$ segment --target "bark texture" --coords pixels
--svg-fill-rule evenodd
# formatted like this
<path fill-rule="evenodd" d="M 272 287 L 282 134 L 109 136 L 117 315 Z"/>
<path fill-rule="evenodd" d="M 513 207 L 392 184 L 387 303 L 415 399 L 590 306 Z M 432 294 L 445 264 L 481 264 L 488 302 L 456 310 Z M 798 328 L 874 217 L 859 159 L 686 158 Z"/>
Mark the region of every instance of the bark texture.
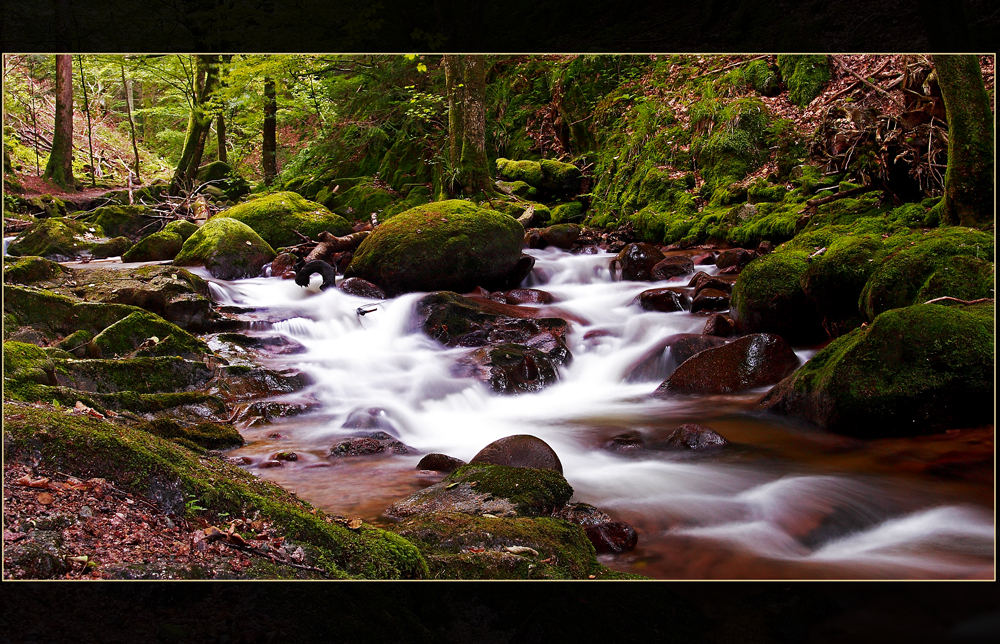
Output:
<path fill-rule="evenodd" d="M 220 65 L 218 55 L 197 55 L 196 60 L 196 74 L 195 91 L 188 123 L 184 146 L 169 189 L 170 194 L 178 194 L 181 190 L 190 188 L 201 161 L 213 117 L 210 108 L 210 100 L 219 86 L 220 74 Z"/>
<path fill-rule="evenodd" d="M 276 112 L 277 112 L 275 83 L 271 78 L 264 78 L 264 110 L 262 156 L 262 171 L 265 184 L 271 184 L 277 174 L 276 161 Z"/>
<path fill-rule="evenodd" d="M 47 180 L 66 188 L 72 188 L 75 182 L 72 171 L 73 141 L 73 102 L 72 59 L 71 55 L 55 55 L 56 67 L 55 84 L 56 102 L 52 148 L 43 177 Z"/>

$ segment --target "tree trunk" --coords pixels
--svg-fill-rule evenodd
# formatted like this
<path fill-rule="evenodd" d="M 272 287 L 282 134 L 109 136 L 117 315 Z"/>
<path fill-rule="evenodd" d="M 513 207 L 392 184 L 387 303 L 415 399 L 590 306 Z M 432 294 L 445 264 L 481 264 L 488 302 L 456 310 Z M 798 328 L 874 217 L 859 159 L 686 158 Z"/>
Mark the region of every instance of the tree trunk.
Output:
<path fill-rule="evenodd" d="M 449 151 L 448 158 L 452 170 L 457 171 L 460 164 L 462 133 L 464 122 L 462 111 L 464 106 L 463 55 L 444 55 L 442 61 L 445 73 L 446 91 L 448 106 Z"/>
<path fill-rule="evenodd" d="M 228 158 L 226 146 L 226 123 L 224 114 L 220 113 L 217 118 L 217 144 L 218 148 L 217 155 L 218 160 L 224 162 L 228 162 Z"/>
<path fill-rule="evenodd" d="M 980 225 L 992 221 L 994 201 L 994 160 L 993 117 L 977 57 L 973 55 L 935 55 L 933 59 L 947 115 L 948 129 L 948 156 L 944 195 L 940 206 L 942 222 L 969 226 Z"/>
<path fill-rule="evenodd" d="M 55 55 L 56 69 L 55 87 L 56 99 L 54 131 L 52 147 L 43 178 L 65 188 L 73 188 L 75 181 L 72 173 L 73 133 L 73 107 L 72 62 L 70 55 Z"/>
<path fill-rule="evenodd" d="M 277 112 L 275 83 L 271 78 L 264 78 L 264 112 L 262 154 L 262 167 L 264 183 L 270 186 L 276 175 L 276 112 Z"/>
<path fill-rule="evenodd" d="M 126 94 L 126 108 L 130 129 L 131 141 L 134 154 L 134 166 L 133 170 L 135 177 L 135 181 L 137 184 L 141 183 L 140 174 L 140 160 L 137 146 L 136 135 L 136 129 L 133 117 L 133 100 L 132 83 L 126 80 L 124 64 L 121 63 L 120 68 L 122 81 Z"/>
<path fill-rule="evenodd" d="M 220 67 L 218 57 L 209 55 L 197 55 L 196 60 L 196 74 L 195 89 L 187 129 L 184 146 L 170 185 L 169 194 L 176 195 L 182 190 L 191 187 L 202 157 L 213 117 L 209 110 L 209 101 L 218 87 Z"/>
<path fill-rule="evenodd" d="M 465 191 L 469 193 L 486 190 L 491 185 L 485 146 L 485 60 L 483 56 L 465 56 L 464 80 L 465 90 L 464 95 L 461 161 L 461 182 Z"/>
<path fill-rule="evenodd" d="M 91 171 L 91 183 L 92 187 L 96 187 L 96 174 L 97 170 L 94 160 L 92 130 L 92 123 L 87 89 L 82 56 L 77 56 L 84 102 L 84 110 L 87 120 L 87 132 L 89 156 Z"/>

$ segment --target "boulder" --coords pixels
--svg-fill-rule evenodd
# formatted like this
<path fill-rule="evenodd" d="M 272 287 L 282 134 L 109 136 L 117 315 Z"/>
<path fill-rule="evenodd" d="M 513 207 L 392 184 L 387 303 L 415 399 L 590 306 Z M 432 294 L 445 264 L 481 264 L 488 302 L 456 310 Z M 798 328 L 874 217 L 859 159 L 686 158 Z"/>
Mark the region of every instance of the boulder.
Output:
<path fill-rule="evenodd" d="M 424 456 L 417 464 L 415 469 L 450 473 L 467 464 L 464 461 L 441 453 L 432 453 Z"/>
<path fill-rule="evenodd" d="M 298 257 L 291 253 L 285 252 L 277 254 L 271 263 L 270 272 L 272 277 L 276 277 L 284 279 L 290 279 L 295 277 L 295 272 L 294 267 L 300 261 Z"/>
<path fill-rule="evenodd" d="M 673 334 L 652 347 L 636 360 L 626 373 L 626 381 L 635 382 L 666 378 L 680 365 L 699 352 L 724 345 L 726 341 L 719 337 L 697 334 Z"/>
<path fill-rule="evenodd" d="M 704 288 L 698 291 L 691 305 L 691 311 L 694 313 L 705 311 L 727 311 L 730 307 L 730 297 L 727 292 L 713 288 Z"/>
<path fill-rule="evenodd" d="M 121 256 L 133 246 L 132 241 L 123 236 L 119 236 L 107 240 L 107 241 L 94 244 L 91 251 L 92 257 L 96 259 L 102 259 Z"/>
<path fill-rule="evenodd" d="M 522 181 L 529 185 L 539 189 L 543 193 L 549 196 L 571 196 L 579 194 L 582 181 L 582 172 L 575 165 L 552 160 L 533 161 L 498 158 L 496 162 L 498 174 L 513 181 Z"/>
<path fill-rule="evenodd" d="M 654 265 L 651 271 L 652 280 L 667 280 L 685 275 L 694 271 L 694 263 L 689 257 L 674 255 L 665 258 Z"/>
<path fill-rule="evenodd" d="M 566 203 L 560 204 L 552 208 L 550 218 L 550 222 L 554 225 L 573 223 L 583 221 L 586 209 L 582 203 L 575 201 Z"/>
<path fill-rule="evenodd" d="M 674 287 L 666 287 L 643 291 L 636 297 L 642 309 L 649 311 L 674 312 L 688 310 L 691 305 L 691 297 L 682 289 Z"/>
<path fill-rule="evenodd" d="M 37 256 L 25 256 L 19 257 L 10 256 L 4 257 L 3 276 L 3 281 L 8 283 L 25 284 L 31 284 L 72 274 L 72 270 L 56 262 Z"/>
<path fill-rule="evenodd" d="M 508 291 L 503 294 L 505 303 L 517 305 L 526 304 L 549 304 L 553 302 L 554 298 L 550 293 L 540 290 L 528 288 L 522 289 L 513 289 Z"/>
<path fill-rule="evenodd" d="M 523 230 L 516 220 L 502 213 L 482 208 L 464 200 L 447 200 L 416 207 L 399 214 L 379 226 L 361 243 L 345 273 L 345 277 L 360 277 L 378 285 L 390 296 L 413 291 L 451 290 L 465 292 L 479 285 L 491 290 L 516 286 L 530 270 L 534 260 L 520 254 Z"/>
<path fill-rule="evenodd" d="M 716 257 L 715 265 L 721 270 L 730 269 L 741 270 L 754 259 L 758 256 L 755 251 L 741 248 L 722 250 Z"/>
<path fill-rule="evenodd" d="M 384 432 L 373 432 L 368 435 L 351 437 L 338 441 L 330 448 L 329 456 L 338 458 L 343 457 L 368 456 L 383 454 L 407 454 L 412 450 L 397 439 Z"/>
<path fill-rule="evenodd" d="M 762 332 L 778 334 L 792 342 L 808 344 L 820 341 L 826 337 L 814 302 L 806 296 L 801 286 L 801 279 L 809 267 L 808 254 L 803 251 L 783 251 L 779 250 L 754 261 L 743 270 L 733 288 L 731 305 L 733 317 L 740 329 L 747 332 Z"/>
<path fill-rule="evenodd" d="M 95 226 L 103 231 L 108 237 L 123 236 L 136 239 L 142 230 L 158 222 L 148 207 L 136 205 L 110 205 L 97 208 L 85 218 L 89 226 Z"/>
<path fill-rule="evenodd" d="M 347 278 L 342 281 L 339 287 L 342 291 L 351 295 L 373 299 L 385 299 L 385 293 L 376 285 L 368 281 L 361 278 Z"/>
<path fill-rule="evenodd" d="M 180 251 L 184 242 L 199 229 L 197 225 L 186 220 L 177 220 L 169 223 L 161 230 L 143 238 L 122 255 L 122 262 L 138 262 L 172 260 Z"/>
<path fill-rule="evenodd" d="M 557 362 L 551 356 L 537 349 L 513 343 L 503 343 L 480 348 L 459 360 L 458 374 L 464 376 L 471 376 L 489 385 L 493 391 L 503 394 L 514 394 L 538 391 L 558 380 Z"/>
<path fill-rule="evenodd" d="M 702 271 L 700 271 L 692 277 L 687 286 L 695 289 L 695 296 L 701 289 L 708 288 L 712 288 L 723 291 L 727 293 L 731 293 L 733 284 L 730 277 L 729 280 L 719 277 L 710 275 Z"/>
<path fill-rule="evenodd" d="M 717 313 L 711 315 L 706 323 L 703 334 L 720 337 L 731 337 L 735 332 L 735 323 L 729 316 Z"/>
<path fill-rule="evenodd" d="M 174 265 L 204 265 L 213 276 L 220 279 L 229 280 L 259 276 L 264 265 L 275 257 L 275 253 L 271 246 L 247 225 L 235 219 L 224 217 L 213 217 L 202 226 L 185 241 L 180 251 L 173 261 Z"/>
<path fill-rule="evenodd" d="M 616 266 L 621 269 L 621 279 L 633 281 L 649 281 L 653 279 L 652 270 L 664 257 L 662 251 L 654 245 L 646 243 L 631 243 L 625 246 L 611 263 L 612 273 L 614 273 Z"/>
<path fill-rule="evenodd" d="M 578 224 L 572 223 L 561 223 L 554 225 L 537 230 L 542 243 L 532 247 L 542 248 L 553 246 L 562 249 L 571 249 L 581 234 L 582 229 Z"/>
<path fill-rule="evenodd" d="M 723 447 L 728 444 L 727 440 L 710 427 L 688 422 L 676 428 L 662 441 L 658 441 L 652 448 L 657 449 L 692 450 L 696 451 L 713 450 Z"/>
<path fill-rule="evenodd" d="M 591 505 L 583 503 L 573 503 L 567 505 L 555 512 L 552 516 L 582 526 L 598 554 L 627 552 L 634 549 L 637 544 L 638 536 L 634 528 L 623 522 L 615 521 L 606 513 Z"/>
<path fill-rule="evenodd" d="M 767 393 L 760 403 L 764 409 L 804 419 L 829 431 L 862 437 L 925 434 L 952 428 L 992 423 L 993 414 L 994 370 L 994 308 L 992 302 L 968 306 L 918 305 L 882 312 L 869 326 L 858 328 L 834 340 L 806 364 Z"/>
<path fill-rule="evenodd" d="M 72 219 L 64 218 L 47 218 L 37 222 L 30 228 L 20 233 L 8 245 L 7 252 L 13 256 L 38 256 L 45 257 L 58 261 L 70 261 L 93 244 L 84 238 L 88 233 L 99 234 L 100 230 Z"/>
<path fill-rule="evenodd" d="M 214 217 L 221 217 L 235 219 L 249 226 L 272 247 L 276 248 L 298 244 L 301 240 L 293 230 L 314 239 L 321 232 L 329 232 L 339 237 L 352 233 L 352 226 L 346 219 L 332 212 L 322 205 L 308 200 L 294 192 L 279 192 L 251 200 L 223 211 Z"/>
<path fill-rule="evenodd" d="M 655 397 L 668 397 L 670 393 L 709 394 L 732 393 L 776 383 L 796 369 L 800 361 L 790 347 L 781 337 L 767 334 L 753 334 L 738 339 L 730 343 L 700 352 L 684 362 L 666 379 L 654 393 Z"/>
<path fill-rule="evenodd" d="M 484 463 L 519 468 L 530 468 L 556 471 L 561 474 L 563 470 L 560 460 L 552 448 L 543 440 L 531 435 L 521 434 L 504 437 L 492 442 L 477 453 L 469 463 L 478 464 Z"/>

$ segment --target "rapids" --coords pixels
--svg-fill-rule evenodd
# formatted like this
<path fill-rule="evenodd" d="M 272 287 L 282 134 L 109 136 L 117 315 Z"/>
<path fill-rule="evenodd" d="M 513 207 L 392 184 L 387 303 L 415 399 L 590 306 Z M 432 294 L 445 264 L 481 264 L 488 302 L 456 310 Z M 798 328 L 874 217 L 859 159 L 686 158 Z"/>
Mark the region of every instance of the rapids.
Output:
<path fill-rule="evenodd" d="M 226 282 L 211 280 L 213 297 L 253 322 L 249 335 L 283 336 L 302 345 L 305 351 L 270 357 L 271 368 L 296 368 L 312 376 L 313 386 L 288 398 L 313 402 L 313 412 L 244 430 L 249 444 L 235 453 L 252 458 L 250 469 L 291 489 L 327 511 L 375 520 L 392 501 L 441 478 L 414 470 L 420 455 L 345 459 L 328 459 L 329 446 L 353 431 L 340 426 L 352 411 L 381 407 L 402 442 L 424 453 L 442 452 L 467 461 L 487 443 L 509 434 L 530 433 L 547 441 L 559 455 L 576 501 L 591 503 L 636 527 L 640 543 L 634 552 L 600 557 L 607 566 L 659 578 L 990 578 L 994 575 L 992 491 L 980 482 L 932 474 L 905 465 L 912 446 L 901 440 L 863 442 L 827 434 L 754 412 L 753 403 L 765 389 L 729 396 L 679 396 L 664 401 L 648 397 L 674 365 L 661 359 L 660 372 L 641 382 L 628 382 L 625 377 L 631 364 L 669 334 L 701 332 L 706 317 L 685 313 L 645 312 L 634 301 L 639 292 L 655 286 L 687 284 L 687 277 L 661 283 L 614 281 L 608 268 L 610 253 L 573 255 L 554 249 L 530 252 L 537 262 L 524 286 L 547 290 L 570 319 L 572 362 L 561 369 L 559 382 L 537 393 L 500 397 L 478 382 L 453 376 L 450 365 L 467 349 L 445 349 L 413 327 L 413 310 L 420 293 L 378 302 L 332 290 L 302 289 L 292 281 L 264 278 Z M 727 449 L 710 456 L 647 452 L 640 456 L 615 454 L 601 447 L 606 440 L 625 431 L 638 431 L 647 439 L 661 438 L 684 421 L 710 425 L 733 443 Z M 261 469 L 255 465 L 278 449 L 298 452 L 299 460 L 279 468 Z M 957 439 L 950 435 L 920 440 L 926 452 L 946 453 Z M 992 449 L 992 428 L 983 428 L 970 441 L 981 449 Z M 807 360 L 816 351 L 799 347 L 798 357 Z"/>

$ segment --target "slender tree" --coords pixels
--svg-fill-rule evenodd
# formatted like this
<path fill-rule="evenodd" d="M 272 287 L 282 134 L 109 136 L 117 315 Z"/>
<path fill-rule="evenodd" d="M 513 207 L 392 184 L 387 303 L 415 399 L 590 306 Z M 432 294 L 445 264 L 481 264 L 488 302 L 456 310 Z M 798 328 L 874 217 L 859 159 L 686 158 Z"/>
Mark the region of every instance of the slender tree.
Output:
<path fill-rule="evenodd" d="M 227 141 L 225 114 L 220 112 L 217 118 L 216 124 L 217 140 L 217 160 L 224 162 L 228 162 L 227 147 L 226 149 Z"/>
<path fill-rule="evenodd" d="M 264 182 L 269 185 L 274 179 L 276 175 L 276 115 L 277 111 L 275 82 L 271 77 L 264 77 L 264 109 L 262 155 L 262 167 Z"/>
<path fill-rule="evenodd" d="M 933 57 L 936 72 L 946 110 L 948 126 L 948 159 L 945 180 L 944 196 L 940 204 L 941 218 L 945 223 L 975 226 L 992 221 L 994 216 L 994 152 L 993 118 L 977 55 L 938 55 Z"/>
<path fill-rule="evenodd" d="M 140 160 L 137 146 L 136 133 L 136 129 L 133 117 L 133 98 L 132 83 L 126 80 L 124 62 L 120 60 L 120 69 L 122 82 L 126 95 L 126 100 L 125 104 L 130 128 L 131 141 L 134 154 L 134 166 L 133 170 L 136 182 L 140 184 Z"/>
<path fill-rule="evenodd" d="M 54 129 L 52 147 L 43 178 L 65 188 L 74 187 L 75 181 L 72 173 L 73 135 L 73 98 L 72 75 L 72 57 L 68 55 L 55 55 L 56 68 L 55 87 L 56 99 Z"/>
<path fill-rule="evenodd" d="M 194 89 L 184 145 L 169 188 L 169 193 L 176 195 L 183 189 L 191 187 L 202 158 L 204 148 L 213 118 L 210 102 L 219 85 L 220 73 L 220 63 L 217 55 L 197 55 L 195 60 Z"/>
<path fill-rule="evenodd" d="M 96 173 L 97 169 L 95 165 L 93 149 L 92 122 L 87 87 L 84 70 L 83 58 L 81 54 L 77 59 L 80 75 L 80 79 L 84 103 L 84 110 L 87 121 L 87 134 L 91 175 L 91 186 L 96 186 Z"/>

